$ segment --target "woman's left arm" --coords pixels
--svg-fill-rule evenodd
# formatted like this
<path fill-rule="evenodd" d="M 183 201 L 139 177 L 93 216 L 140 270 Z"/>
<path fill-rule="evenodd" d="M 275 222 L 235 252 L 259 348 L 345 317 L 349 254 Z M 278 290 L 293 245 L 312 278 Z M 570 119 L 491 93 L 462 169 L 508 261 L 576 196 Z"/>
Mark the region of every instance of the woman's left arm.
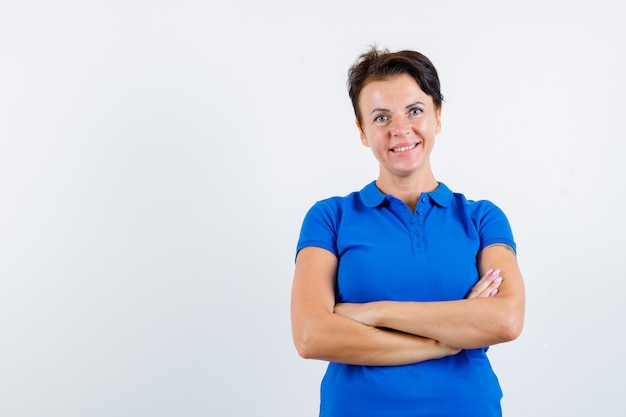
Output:
<path fill-rule="evenodd" d="M 471 298 L 461 300 L 437 302 L 409 302 L 383 301 L 360 304 L 338 304 L 335 308 L 336 313 L 371 326 L 392 329 L 436 340 L 448 345 L 465 349 L 482 347 L 509 341 L 516 339 L 522 331 L 525 306 L 525 292 L 523 280 L 513 249 L 503 244 L 495 244 L 486 247 L 479 253 L 478 260 L 479 275 L 483 276 L 490 269 L 499 269 L 502 280 L 496 296 Z"/>

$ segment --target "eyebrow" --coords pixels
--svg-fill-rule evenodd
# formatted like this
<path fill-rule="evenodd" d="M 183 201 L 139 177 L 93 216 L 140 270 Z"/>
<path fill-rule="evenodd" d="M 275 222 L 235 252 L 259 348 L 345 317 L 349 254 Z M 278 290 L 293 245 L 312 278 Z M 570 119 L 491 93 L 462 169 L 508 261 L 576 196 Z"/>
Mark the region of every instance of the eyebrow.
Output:
<path fill-rule="evenodd" d="M 410 104 L 406 106 L 405 105 L 405 109 L 408 109 L 415 106 L 419 104 L 424 105 L 424 103 L 420 101 L 416 101 L 416 102 Z M 379 111 L 388 112 L 391 110 L 384 108 L 376 108 L 372 110 L 370 114 L 372 114 Z"/>

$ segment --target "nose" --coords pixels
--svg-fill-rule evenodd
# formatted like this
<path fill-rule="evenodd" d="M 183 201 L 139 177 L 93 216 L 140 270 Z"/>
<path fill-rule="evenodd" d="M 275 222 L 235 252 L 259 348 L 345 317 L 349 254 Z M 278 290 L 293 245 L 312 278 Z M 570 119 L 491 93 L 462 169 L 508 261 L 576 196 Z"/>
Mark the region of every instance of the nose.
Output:
<path fill-rule="evenodd" d="M 392 122 L 391 128 L 391 132 L 394 137 L 405 137 L 409 135 L 411 131 L 410 126 L 408 122 L 404 120 L 399 120 L 397 119 Z"/>

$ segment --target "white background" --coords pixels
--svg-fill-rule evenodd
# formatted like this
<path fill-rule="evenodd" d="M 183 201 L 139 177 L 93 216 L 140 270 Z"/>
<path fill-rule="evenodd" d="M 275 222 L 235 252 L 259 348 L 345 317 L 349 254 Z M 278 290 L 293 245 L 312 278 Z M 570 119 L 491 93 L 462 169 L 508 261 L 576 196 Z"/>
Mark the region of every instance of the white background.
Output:
<path fill-rule="evenodd" d="M 174 1 L 0 1 L 0 415 L 4 417 L 145 416 L 317 416 L 319 382 L 326 364 L 299 359 L 291 342 L 289 300 L 295 246 L 304 212 L 317 200 L 359 189 L 378 175 L 374 157 L 360 145 L 345 85 L 347 67 L 372 43 L 392 49 L 417 49 L 430 57 L 439 69 L 444 97 L 443 129 L 433 155 L 436 178 L 473 199 L 488 198 L 504 209 L 513 225 L 528 293 L 526 327 L 519 340 L 489 350 L 505 394 L 503 405 L 506 416 L 614 416 L 625 410 L 624 303 L 624 153 L 626 105 L 623 5 L 618 1 L 313 1 L 305 3 L 278 0 L 238 2 Z"/>

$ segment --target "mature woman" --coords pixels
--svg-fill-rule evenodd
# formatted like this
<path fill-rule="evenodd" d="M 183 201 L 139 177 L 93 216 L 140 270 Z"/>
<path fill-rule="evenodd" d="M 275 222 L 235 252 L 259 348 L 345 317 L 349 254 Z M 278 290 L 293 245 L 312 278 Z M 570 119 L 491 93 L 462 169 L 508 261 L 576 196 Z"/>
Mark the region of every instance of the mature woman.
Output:
<path fill-rule="evenodd" d="M 379 177 L 358 192 L 317 202 L 305 216 L 298 245 L 292 293 L 292 323 L 295 346 L 302 357 L 330 361 L 322 383 L 320 416 L 362 417 L 425 416 L 501 416 L 501 391 L 486 354 L 488 346 L 516 339 L 522 330 L 525 300 L 523 280 L 516 261 L 515 245 L 509 223 L 502 211 L 489 201 L 471 201 L 437 181 L 431 169 L 430 155 L 441 126 L 442 97 L 437 71 L 428 58 L 415 51 L 390 52 L 373 49 L 359 57 L 350 70 L 348 84 L 361 142 L 371 149 L 379 164 Z"/>

